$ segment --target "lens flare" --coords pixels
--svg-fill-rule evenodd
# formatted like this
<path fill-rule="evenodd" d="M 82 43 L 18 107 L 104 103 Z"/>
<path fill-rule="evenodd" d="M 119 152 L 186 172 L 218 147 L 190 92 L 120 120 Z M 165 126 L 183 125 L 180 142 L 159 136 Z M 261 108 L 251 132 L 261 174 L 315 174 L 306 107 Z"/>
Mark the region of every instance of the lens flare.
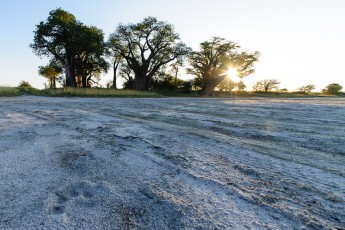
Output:
<path fill-rule="evenodd" d="M 233 78 L 238 76 L 238 71 L 234 68 L 229 68 L 227 74 L 229 78 Z"/>

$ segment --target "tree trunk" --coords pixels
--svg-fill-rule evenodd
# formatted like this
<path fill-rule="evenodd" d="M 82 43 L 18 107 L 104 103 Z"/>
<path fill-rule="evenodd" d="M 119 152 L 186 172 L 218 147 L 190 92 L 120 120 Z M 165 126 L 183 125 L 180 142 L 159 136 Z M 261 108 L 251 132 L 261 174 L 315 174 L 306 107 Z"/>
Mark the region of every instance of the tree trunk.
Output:
<path fill-rule="evenodd" d="M 83 75 L 82 76 L 82 86 L 83 88 L 87 88 L 88 87 L 87 82 L 87 77 Z"/>
<path fill-rule="evenodd" d="M 112 70 L 114 70 L 113 77 L 113 86 L 111 86 L 115 89 L 117 89 L 117 81 L 116 83 L 117 76 L 117 72 L 116 74 L 117 68 L 113 67 L 115 68 Z"/>
<path fill-rule="evenodd" d="M 68 63 L 65 63 L 64 69 L 65 69 L 66 86 L 67 87 L 71 86 L 71 78 L 70 69 Z"/>
<path fill-rule="evenodd" d="M 115 74 L 113 80 L 112 88 L 117 89 L 116 76 Z"/>
<path fill-rule="evenodd" d="M 150 85 L 149 77 L 144 74 L 141 72 L 136 72 L 135 74 L 135 78 L 133 82 L 133 88 L 136 90 L 149 90 L 149 83 Z"/>
<path fill-rule="evenodd" d="M 178 87 L 178 80 L 179 66 L 176 62 L 173 66 L 173 70 L 175 71 L 175 77 L 174 81 L 175 89 L 179 88 Z"/>
<path fill-rule="evenodd" d="M 53 89 L 53 77 L 50 77 L 49 80 L 50 87 L 49 85 L 50 89 Z"/>
<path fill-rule="evenodd" d="M 144 77 L 140 76 L 135 76 L 135 78 L 133 82 L 133 88 L 136 90 L 144 90 L 146 89 L 146 85 L 145 82 Z"/>
<path fill-rule="evenodd" d="M 75 68 L 75 64 L 73 58 L 66 58 L 65 68 L 66 76 L 66 86 L 69 87 L 77 87 L 76 81 Z"/>
<path fill-rule="evenodd" d="M 214 88 L 215 87 L 211 87 L 210 84 L 205 84 L 207 85 L 203 86 L 202 91 L 204 96 L 208 96 L 213 92 Z"/>
<path fill-rule="evenodd" d="M 204 84 L 202 88 L 203 95 L 208 96 L 213 92 L 215 87 L 221 83 L 225 78 L 225 76 L 219 76 L 217 77 L 210 77 L 208 80 L 204 81 Z"/>
<path fill-rule="evenodd" d="M 115 89 L 117 89 L 117 81 L 116 83 L 117 77 L 117 71 L 119 64 L 117 61 L 114 61 L 113 68 L 113 86 L 111 86 Z"/>

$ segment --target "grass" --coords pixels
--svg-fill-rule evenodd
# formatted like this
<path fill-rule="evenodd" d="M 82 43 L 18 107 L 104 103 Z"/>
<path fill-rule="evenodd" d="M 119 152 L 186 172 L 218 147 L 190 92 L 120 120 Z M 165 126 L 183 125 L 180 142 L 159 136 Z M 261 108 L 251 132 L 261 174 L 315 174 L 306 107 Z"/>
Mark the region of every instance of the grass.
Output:
<path fill-rule="evenodd" d="M 76 97 L 137 97 L 135 98 L 142 97 L 162 97 L 162 96 L 154 92 L 146 91 L 128 90 L 116 89 L 109 89 L 89 88 L 64 88 L 60 89 L 52 89 L 36 90 L 30 89 L 25 92 L 34 95 L 42 96 L 61 97 L 67 96 Z"/>
<path fill-rule="evenodd" d="M 212 96 L 209 97 L 258 97 L 277 98 L 281 98 L 308 97 L 319 97 L 338 96 L 344 96 L 344 94 L 337 94 L 333 95 L 320 93 L 309 93 L 289 92 L 262 92 L 246 91 L 242 91 L 236 92 L 238 91 L 234 91 L 229 93 L 225 92 L 214 92 Z"/>
<path fill-rule="evenodd" d="M 173 90 L 165 89 L 167 90 L 160 89 L 156 89 L 158 90 L 154 90 L 154 92 L 165 97 L 199 97 L 201 96 L 200 92 L 196 91 L 189 91 L 189 92 L 178 90 Z"/>
<path fill-rule="evenodd" d="M 0 96 L 7 96 L 32 95 L 40 96 L 61 97 L 125 97 L 140 98 L 177 97 L 203 97 L 200 92 L 194 91 L 188 92 L 168 90 L 145 91 L 114 89 L 90 88 L 71 88 L 49 89 L 40 90 L 33 88 L 27 87 L 23 88 L 7 87 L 0 87 Z M 234 91 L 229 93 L 227 92 L 219 92 L 215 91 L 212 95 L 206 97 L 217 98 L 244 97 L 256 97 L 279 98 L 302 97 L 323 97 L 332 96 L 345 97 L 345 93 L 339 93 L 335 95 L 332 95 L 320 93 L 313 93 L 305 94 L 307 93 L 287 92 L 256 92 L 244 91 L 238 92 Z"/>
<path fill-rule="evenodd" d="M 0 97 L 5 96 L 18 96 L 20 95 L 20 91 L 16 88 L 12 87 L 0 87 Z"/>

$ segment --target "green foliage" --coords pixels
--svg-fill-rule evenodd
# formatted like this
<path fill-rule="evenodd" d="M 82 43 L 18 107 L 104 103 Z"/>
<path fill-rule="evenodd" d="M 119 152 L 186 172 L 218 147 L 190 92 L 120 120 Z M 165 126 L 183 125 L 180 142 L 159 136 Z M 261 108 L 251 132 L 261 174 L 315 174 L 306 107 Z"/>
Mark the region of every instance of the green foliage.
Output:
<path fill-rule="evenodd" d="M 191 93 L 193 88 L 194 81 L 192 80 L 183 80 L 181 84 L 180 85 L 180 89 L 182 93 Z"/>
<path fill-rule="evenodd" d="M 20 94 L 25 95 L 42 95 L 39 92 L 41 91 L 35 88 L 29 87 L 21 87 L 23 88 L 18 88 L 18 89 L 20 93 Z"/>
<path fill-rule="evenodd" d="M 304 85 L 306 86 L 302 86 L 297 89 L 297 92 L 302 93 L 309 93 L 313 90 L 315 89 L 315 85 Z"/>
<path fill-rule="evenodd" d="M 45 66 L 39 66 L 38 69 L 39 69 L 38 71 L 39 75 L 40 75 L 48 79 L 49 83 L 49 87 L 52 88 L 56 88 L 56 78 L 59 74 L 63 73 L 61 72 L 63 71 L 55 66 L 49 65 Z"/>
<path fill-rule="evenodd" d="M 27 94 L 36 95 L 37 92 L 39 92 L 39 90 L 32 87 L 29 82 L 25 81 L 21 81 L 18 86 L 18 88 L 17 88 L 21 95 L 22 94 Z"/>
<path fill-rule="evenodd" d="M 224 92 L 230 92 L 236 87 L 236 83 L 232 80 L 229 78 L 227 78 L 224 80 L 220 83 L 219 83 L 217 87 L 219 91 Z"/>
<path fill-rule="evenodd" d="M 64 62 L 62 59 L 66 57 L 67 53 L 76 49 L 77 44 L 77 40 L 75 34 L 75 29 L 78 23 L 75 17 L 70 13 L 59 8 L 50 12 L 48 18 L 46 22 L 40 22 L 36 27 L 36 31 L 34 31 L 34 42 L 30 45 L 34 52 L 39 56 L 45 56 L 57 58 L 59 61 Z"/>
<path fill-rule="evenodd" d="M 281 83 L 276 79 L 266 79 L 264 80 L 258 81 L 254 84 L 253 89 L 253 91 L 262 91 L 266 93 L 267 92 L 276 90 L 275 91 L 279 90 L 278 89 L 278 85 Z"/>
<path fill-rule="evenodd" d="M 215 91 L 210 95 L 213 97 L 256 97 L 277 98 L 286 98 L 307 97 L 325 97 L 325 95 L 324 94 L 316 93 L 310 93 L 308 94 L 295 92 L 291 92 L 273 91 L 269 92 L 259 91 L 238 91 L 234 90 L 236 91 L 226 92 Z M 342 96 L 341 94 L 337 94 L 337 96 Z"/>
<path fill-rule="evenodd" d="M 107 61 L 105 60 L 106 46 L 104 42 L 104 37 L 103 32 L 95 27 L 90 26 L 90 27 L 83 25 L 78 33 L 82 42 L 80 45 L 80 50 L 76 57 L 76 74 L 78 78 L 77 85 L 79 87 L 90 87 L 93 85 L 98 83 L 93 79 L 99 80 L 101 72 L 107 72 L 109 65 Z"/>
<path fill-rule="evenodd" d="M 59 8 L 50 12 L 48 18 L 45 22 L 40 22 L 36 27 L 36 31 L 34 31 L 34 41 L 30 46 L 33 50 L 36 55 L 40 56 L 46 56 L 49 58 L 54 59 L 61 64 L 61 66 L 65 69 L 66 77 L 66 84 L 69 86 L 76 86 L 75 79 L 75 54 L 79 48 L 79 44 L 77 32 L 80 24 L 72 14 Z"/>
<path fill-rule="evenodd" d="M 29 82 L 27 81 L 22 80 L 19 84 L 18 87 L 21 88 L 33 88 Z"/>
<path fill-rule="evenodd" d="M 339 93 L 342 89 L 343 88 L 340 84 L 336 83 L 334 83 L 327 85 L 323 91 L 325 93 L 331 94 L 335 94 Z"/>
<path fill-rule="evenodd" d="M 115 87 L 113 87 L 113 82 L 108 80 L 105 84 L 105 88 L 107 89 L 111 89 Z"/>
<path fill-rule="evenodd" d="M 229 93 L 233 91 L 235 88 L 238 91 L 243 91 L 246 87 L 246 86 L 242 80 L 241 80 L 238 82 L 237 83 L 232 80 L 228 77 L 220 83 L 218 84 L 217 89 L 218 87 L 218 92 L 225 92 Z"/>
<path fill-rule="evenodd" d="M 141 90 L 147 90 L 151 87 L 152 79 L 163 65 L 165 65 L 177 59 L 183 58 L 189 51 L 186 45 L 180 41 L 179 35 L 175 32 L 172 25 L 162 21 L 158 21 L 155 17 L 148 17 L 136 24 L 119 25 L 114 33 L 110 37 L 108 44 L 114 54 L 122 57 L 125 61 L 127 66 L 131 69 L 134 74 L 133 84 L 133 88 Z"/>
<path fill-rule="evenodd" d="M 233 42 L 225 40 L 224 38 L 215 37 L 200 44 L 200 51 L 194 51 L 190 53 L 189 58 L 190 68 L 187 68 L 187 73 L 193 75 L 199 80 L 198 83 L 201 83 L 201 87 L 204 94 L 207 95 L 211 93 L 219 83 L 221 83 L 227 76 L 227 72 L 229 68 L 236 69 L 240 78 L 247 76 L 254 73 L 254 63 L 259 60 L 260 52 L 248 53 L 239 51 L 240 46 Z"/>
<path fill-rule="evenodd" d="M 134 77 L 133 71 L 130 69 L 128 65 L 121 65 L 119 71 L 119 76 L 125 79 L 125 81 L 123 83 L 123 88 L 126 89 L 133 89 Z"/>
<path fill-rule="evenodd" d="M 245 85 L 243 81 L 239 81 L 236 85 L 237 86 L 237 90 L 239 91 L 243 91 L 247 86 Z"/>
<path fill-rule="evenodd" d="M 179 79 L 176 79 L 172 76 L 168 74 L 163 74 L 165 73 L 153 78 L 152 87 L 152 89 L 161 89 L 172 90 L 176 90 L 183 81 Z"/>
<path fill-rule="evenodd" d="M 19 96 L 20 94 L 19 90 L 17 88 L 9 87 L 0 87 L 0 97 L 11 96 Z"/>
<path fill-rule="evenodd" d="M 64 70 L 66 75 L 66 85 L 74 87 L 77 86 L 75 75 L 80 75 L 85 78 L 90 76 L 94 72 L 104 68 L 104 60 L 102 56 L 105 52 L 105 45 L 103 32 L 95 27 L 87 26 L 80 22 L 70 13 L 59 8 L 50 12 L 48 18 L 45 22 L 41 22 L 36 27 L 36 31 L 34 31 L 34 41 L 30 46 L 38 56 L 46 56 L 52 60 L 59 63 Z M 101 67 L 98 68 L 94 66 L 100 65 Z"/>
<path fill-rule="evenodd" d="M 179 92 L 185 95 L 191 93 L 193 88 L 193 85 L 194 81 L 192 80 L 185 80 L 179 79 L 168 74 L 163 74 L 158 77 L 155 77 L 152 86 L 152 90 L 160 92 L 165 91 L 175 91 L 177 96 Z"/>

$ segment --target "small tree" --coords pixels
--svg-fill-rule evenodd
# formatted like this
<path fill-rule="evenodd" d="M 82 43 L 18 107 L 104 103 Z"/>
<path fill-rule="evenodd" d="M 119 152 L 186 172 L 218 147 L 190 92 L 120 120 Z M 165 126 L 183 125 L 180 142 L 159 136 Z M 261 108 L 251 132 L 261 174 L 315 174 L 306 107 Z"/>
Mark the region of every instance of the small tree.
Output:
<path fill-rule="evenodd" d="M 105 88 L 108 89 L 114 88 L 113 85 L 113 81 L 112 80 L 108 80 L 105 84 Z"/>
<path fill-rule="evenodd" d="M 182 83 L 183 85 L 184 81 L 178 78 L 179 74 L 180 68 L 183 64 L 182 61 L 175 61 L 169 65 L 162 66 L 159 72 L 153 77 L 152 84 L 152 88 L 155 89 L 161 89 L 176 90 L 182 88 Z"/>
<path fill-rule="evenodd" d="M 62 70 L 55 67 L 51 65 L 46 65 L 48 66 L 39 66 L 39 70 L 38 71 L 39 75 L 40 75 L 48 79 L 49 83 L 49 88 L 54 89 L 56 88 L 56 79 L 58 75 L 62 73 Z"/>
<path fill-rule="evenodd" d="M 159 74 L 161 75 L 156 76 L 153 78 L 152 87 L 154 89 L 160 89 L 175 90 L 177 89 L 179 85 L 182 81 L 179 79 L 176 80 L 175 77 L 169 74 L 163 73 Z"/>
<path fill-rule="evenodd" d="M 242 91 L 247 87 L 242 80 L 240 81 L 236 84 L 237 88 L 238 91 Z"/>
<path fill-rule="evenodd" d="M 29 82 L 27 81 L 22 80 L 19 84 L 18 87 L 23 88 L 33 88 Z"/>
<path fill-rule="evenodd" d="M 327 85 L 323 91 L 325 93 L 334 94 L 339 93 L 339 91 L 343 88 L 340 84 L 334 83 Z"/>
<path fill-rule="evenodd" d="M 185 93 L 189 93 L 191 92 L 193 88 L 194 80 L 182 80 L 181 86 L 180 87 L 181 91 Z"/>
<path fill-rule="evenodd" d="M 224 92 L 230 92 L 236 87 L 236 83 L 232 80 L 229 78 L 227 78 L 221 82 L 217 87 L 219 90 L 219 91 Z"/>
<path fill-rule="evenodd" d="M 281 83 L 276 79 L 267 79 L 259 81 L 258 81 L 254 84 L 253 89 L 253 91 L 261 91 L 266 92 L 276 90 L 278 90 L 278 85 Z"/>
<path fill-rule="evenodd" d="M 297 89 L 297 92 L 302 93 L 309 93 L 313 90 L 315 89 L 315 85 L 304 85 L 306 86 L 302 86 Z"/>
<path fill-rule="evenodd" d="M 132 70 L 130 69 L 128 65 L 120 65 L 119 74 L 119 76 L 125 79 L 125 81 L 123 83 L 123 88 L 126 89 L 131 89 L 134 87 L 132 87 L 134 83 L 134 74 Z"/>

